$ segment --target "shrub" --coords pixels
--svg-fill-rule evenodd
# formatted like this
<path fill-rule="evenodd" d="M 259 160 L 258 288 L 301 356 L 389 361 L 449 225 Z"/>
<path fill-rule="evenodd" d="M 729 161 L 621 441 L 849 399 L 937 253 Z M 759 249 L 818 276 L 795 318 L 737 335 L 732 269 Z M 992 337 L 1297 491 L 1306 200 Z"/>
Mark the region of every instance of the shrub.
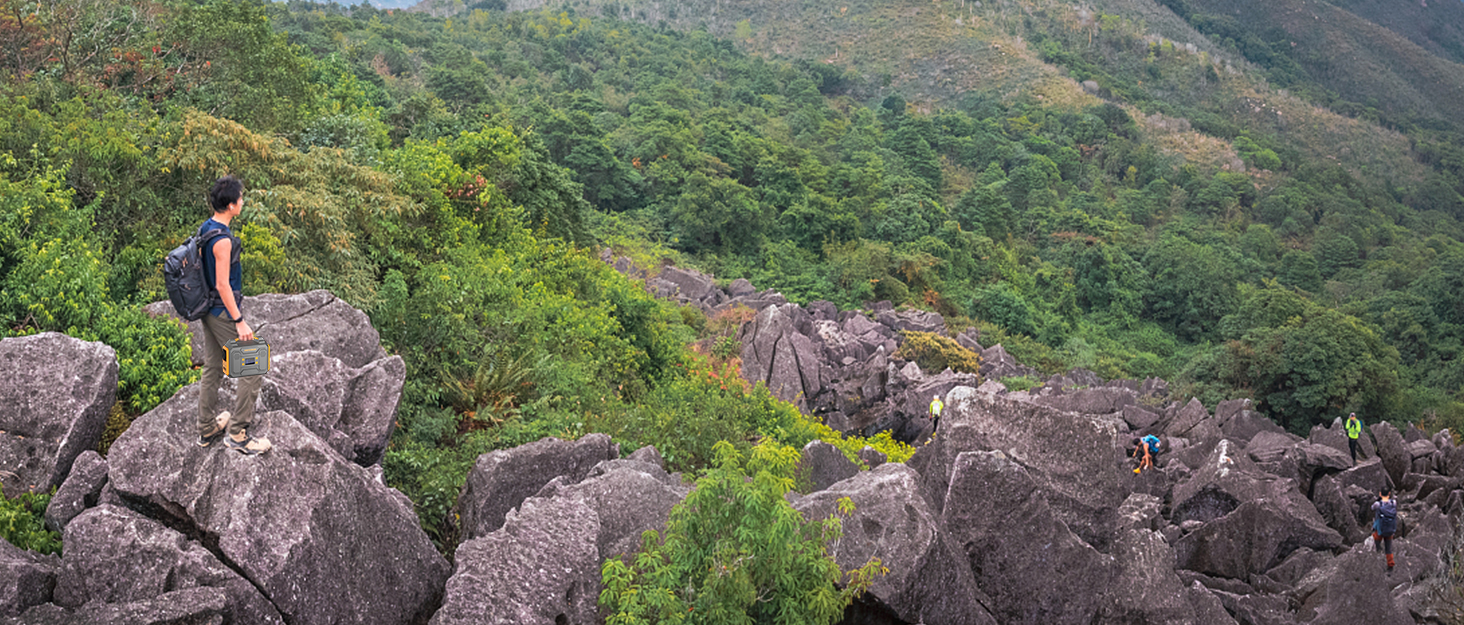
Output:
<path fill-rule="evenodd" d="M 901 331 L 904 339 L 896 353 L 898 357 L 916 362 L 924 372 L 940 372 L 948 367 L 956 372 L 979 373 L 981 362 L 980 355 L 962 346 L 953 339 L 932 333 L 908 331 Z"/>
<path fill-rule="evenodd" d="M 46 528 L 42 517 L 53 493 L 22 493 L 15 498 L 4 498 L 0 503 L 0 537 L 17 547 L 46 554 L 55 554 L 61 551 L 61 535 Z"/>
<path fill-rule="evenodd" d="M 783 498 L 794 486 L 793 471 L 799 457 L 798 450 L 767 440 L 754 447 L 747 463 L 733 445 L 724 441 L 715 445 L 715 463 L 687 498 L 672 510 L 663 539 L 653 530 L 643 534 L 643 549 L 628 562 L 613 557 L 602 564 L 603 591 L 598 602 L 609 614 L 607 625 L 624 625 L 644 623 L 835 623 L 857 595 L 867 590 L 874 576 L 888 571 L 875 558 L 856 570 L 843 572 L 828 553 L 828 546 L 842 536 L 841 522 L 835 515 L 821 522 L 809 522 Z M 849 515 L 854 503 L 845 497 L 839 501 L 839 513 Z"/>

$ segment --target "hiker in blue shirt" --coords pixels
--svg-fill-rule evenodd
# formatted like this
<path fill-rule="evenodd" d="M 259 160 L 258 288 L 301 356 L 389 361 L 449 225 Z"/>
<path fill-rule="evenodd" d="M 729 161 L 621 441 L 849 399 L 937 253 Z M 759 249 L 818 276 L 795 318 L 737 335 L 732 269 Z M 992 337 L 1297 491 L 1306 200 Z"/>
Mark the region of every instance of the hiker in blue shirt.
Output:
<path fill-rule="evenodd" d="M 1385 487 L 1380 492 L 1379 500 L 1373 503 L 1371 507 L 1374 515 L 1374 530 L 1372 535 L 1375 550 L 1385 551 L 1388 572 L 1391 573 L 1395 565 L 1394 555 L 1392 549 L 1392 542 L 1397 529 L 1397 504 L 1390 495 L 1390 489 Z"/>
<path fill-rule="evenodd" d="M 1138 474 L 1145 468 L 1150 468 L 1154 467 L 1153 460 L 1161 451 L 1161 440 L 1152 433 L 1141 438 L 1136 437 L 1132 439 L 1131 444 L 1135 447 L 1131 453 L 1131 457 L 1139 458 L 1139 466 L 1133 472 Z"/>
<path fill-rule="evenodd" d="M 244 202 L 242 182 L 233 176 L 225 176 L 215 182 L 208 195 L 213 215 L 199 229 L 199 233 L 218 232 L 202 243 L 205 274 L 208 279 L 212 309 L 202 320 L 204 339 L 204 364 L 200 382 L 198 426 L 200 446 L 207 447 L 225 437 L 226 447 L 247 455 L 256 455 L 271 448 L 268 440 L 251 436 L 248 431 L 252 423 L 256 401 L 264 376 L 241 377 L 236 380 L 236 399 L 233 411 L 215 414 L 219 384 L 222 378 L 224 344 L 231 340 L 252 341 L 255 334 L 242 313 L 242 287 L 241 242 L 230 230 L 231 220 L 241 214 Z"/>

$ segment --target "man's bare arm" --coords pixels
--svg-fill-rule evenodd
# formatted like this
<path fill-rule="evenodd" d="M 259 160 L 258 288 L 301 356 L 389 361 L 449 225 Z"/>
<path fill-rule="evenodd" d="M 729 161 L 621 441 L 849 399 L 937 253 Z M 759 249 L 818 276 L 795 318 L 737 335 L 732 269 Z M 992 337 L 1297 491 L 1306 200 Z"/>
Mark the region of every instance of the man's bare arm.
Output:
<path fill-rule="evenodd" d="M 231 266 L 230 259 L 232 248 L 232 241 L 226 237 L 214 244 L 213 253 L 215 258 L 216 274 L 216 289 L 231 319 L 241 319 L 242 315 L 228 279 Z M 253 333 L 247 322 L 241 320 L 235 324 L 240 340 L 249 341 L 255 338 Z"/>

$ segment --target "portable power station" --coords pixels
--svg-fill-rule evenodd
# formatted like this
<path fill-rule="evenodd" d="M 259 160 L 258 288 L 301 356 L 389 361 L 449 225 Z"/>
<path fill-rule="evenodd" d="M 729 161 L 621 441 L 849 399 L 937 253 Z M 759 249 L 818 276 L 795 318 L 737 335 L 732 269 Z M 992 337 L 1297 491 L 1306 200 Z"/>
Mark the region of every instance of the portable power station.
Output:
<path fill-rule="evenodd" d="M 261 375 L 268 373 L 270 369 L 271 351 L 269 346 L 263 338 L 257 337 L 253 340 L 249 341 L 230 340 L 223 345 L 225 352 L 223 371 L 226 376 L 237 378 Z"/>

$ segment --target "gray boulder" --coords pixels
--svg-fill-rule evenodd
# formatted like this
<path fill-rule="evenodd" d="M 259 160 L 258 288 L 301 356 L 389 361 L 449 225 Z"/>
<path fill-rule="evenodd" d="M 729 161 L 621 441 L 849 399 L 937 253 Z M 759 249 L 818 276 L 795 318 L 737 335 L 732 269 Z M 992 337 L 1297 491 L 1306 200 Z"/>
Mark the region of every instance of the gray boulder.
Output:
<path fill-rule="evenodd" d="M 148 600 L 175 590 L 191 588 L 218 588 L 229 597 L 223 614 L 234 623 L 284 623 L 277 610 L 252 584 L 218 560 L 213 553 L 179 533 L 133 511 L 104 504 L 87 511 L 68 525 L 64 538 L 65 554 L 57 581 L 54 602 L 62 607 L 77 608 L 91 602 L 126 603 Z"/>
<path fill-rule="evenodd" d="M 1412 456 L 1401 435 L 1392 424 L 1384 422 L 1371 425 L 1371 432 L 1377 444 L 1377 455 L 1381 458 L 1390 478 L 1394 484 L 1401 483 L 1403 476 L 1412 468 Z"/>
<path fill-rule="evenodd" d="M 1112 387 L 1097 387 L 1080 389 L 1060 395 L 1035 398 L 1034 402 L 1075 413 L 1093 415 L 1103 415 L 1124 412 L 1128 406 L 1136 405 L 1137 395 L 1128 389 Z"/>
<path fill-rule="evenodd" d="M 884 464 L 888 461 L 886 454 L 867 445 L 859 451 L 859 458 L 869 469 L 873 469 Z"/>
<path fill-rule="evenodd" d="M 708 295 L 715 287 L 714 281 L 712 277 L 694 270 L 669 266 L 663 268 L 657 278 L 670 284 L 673 288 L 671 295 L 688 302 L 698 302 Z"/>
<path fill-rule="evenodd" d="M 692 488 L 669 476 L 657 466 L 637 461 L 611 460 L 598 465 L 584 481 L 558 489 L 554 496 L 578 500 L 595 512 L 600 523 L 595 542 L 599 561 L 634 553 L 641 547 L 641 535 L 648 530 L 663 532 L 672 508 L 686 497 Z M 595 593 L 598 594 L 598 577 L 595 581 Z"/>
<path fill-rule="evenodd" d="M 1123 408 L 1122 413 L 1122 417 L 1132 431 L 1139 432 L 1145 432 L 1159 422 L 1161 415 L 1155 412 L 1143 407 L 1135 405 L 1128 405 Z"/>
<path fill-rule="evenodd" d="M 1165 522 L 1161 514 L 1162 499 L 1154 495 L 1136 492 L 1129 495 L 1119 509 L 1118 514 L 1121 520 L 1118 530 L 1125 532 L 1132 529 L 1139 530 L 1161 530 Z"/>
<path fill-rule="evenodd" d="M 109 484 L 125 502 L 154 512 L 171 526 L 203 538 L 218 557 L 253 583 L 289 623 L 398 623 L 423 619 L 437 607 L 449 568 L 423 532 L 409 502 L 400 493 L 381 484 L 369 470 L 344 459 L 315 434 L 282 411 L 257 414 L 254 433 L 268 436 L 275 448 L 254 458 L 216 448 L 198 448 L 194 431 L 197 385 L 192 385 L 137 420 L 110 448 Z"/>
<path fill-rule="evenodd" d="M 0 617 L 16 617 L 31 608 L 51 601 L 59 566 L 59 558 L 53 555 L 44 555 L 19 548 L 4 540 L 0 540 Z"/>
<path fill-rule="evenodd" d="M 1354 544 L 1361 541 L 1370 533 L 1371 519 L 1368 507 L 1382 487 L 1391 487 L 1391 481 L 1383 467 L 1381 461 L 1374 457 L 1354 467 L 1340 473 L 1322 476 L 1316 480 L 1312 488 L 1312 499 L 1316 508 L 1328 525 L 1341 534 L 1347 544 Z"/>
<path fill-rule="evenodd" d="M 555 438 L 548 438 L 512 449 L 500 450 L 481 455 L 469 475 L 458 500 L 455 510 L 460 519 L 460 530 L 464 540 L 485 536 L 502 526 L 506 513 L 537 492 L 554 478 L 564 476 L 567 483 L 575 483 L 585 478 L 589 471 L 601 461 L 615 459 L 619 456 L 618 446 L 605 434 L 592 434 L 575 441 L 565 441 Z"/>
<path fill-rule="evenodd" d="M 726 289 L 727 294 L 733 298 L 747 297 L 753 295 L 757 292 L 755 288 L 749 281 L 743 278 L 739 278 L 732 281 Z"/>
<path fill-rule="evenodd" d="M 1223 435 L 1233 440 L 1251 440 L 1260 433 L 1265 432 L 1280 434 L 1285 434 L 1285 430 L 1273 421 L 1257 412 L 1250 410 L 1243 410 L 1223 419 L 1217 415 L 1217 419 L 1222 422 L 1220 428 Z"/>
<path fill-rule="evenodd" d="M 360 368 L 387 356 L 380 345 L 379 335 L 364 312 L 351 306 L 328 291 L 321 289 L 298 294 L 267 294 L 245 297 L 241 307 L 254 331 L 269 342 L 273 354 L 312 350 L 340 360 L 349 368 Z M 194 365 L 201 365 L 204 345 L 201 320 L 186 323 L 192 339 Z M 152 316 L 172 318 L 182 323 L 168 300 L 147 305 L 143 310 Z"/>
<path fill-rule="evenodd" d="M 947 450 L 940 462 L 948 468 L 961 451 L 999 450 L 1029 469 L 1030 475 L 1040 485 L 1054 514 L 1093 546 L 1104 547 L 1116 534 L 1117 508 L 1128 494 L 1130 473 L 1121 462 L 1128 439 L 1123 421 L 1115 416 L 1079 415 L 1002 396 L 980 393 L 970 387 L 958 387 L 947 394 L 940 441 L 946 443 L 934 451 Z M 930 470 L 911 465 L 922 472 L 938 510 L 943 503 L 949 469 Z"/>
<path fill-rule="evenodd" d="M 447 582 L 443 605 L 431 619 L 431 625 L 521 624 L 526 625 L 589 625 L 596 623 L 600 557 L 596 544 L 602 522 L 594 510 L 580 499 L 561 497 L 545 498 L 535 497 L 523 501 L 521 506 L 507 515 L 502 527 L 484 536 L 465 542 L 457 548 L 455 572 Z"/>
<path fill-rule="evenodd" d="M 285 410 L 326 441 L 344 457 L 363 466 L 370 466 L 380 461 L 394 425 L 398 402 L 405 379 L 405 364 L 399 355 L 380 359 L 359 368 L 348 367 L 340 360 L 315 350 L 282 353 L 274 357 L 271 371 L 264 379 L 258 402 L 261 410 Z"/>
<path fill-rule="evenodd" d="M 1046 491 L 1028 471 L 1001 451 L 960 453 L 955 460 L 941 523 L 970 563 L 978 587 L 991 596 L 990 610 L 998 622 L 1014 624 L 1041 623 L 1048 624 L 1093 623 L 1116 570 L 1114 559 L 1093 549 L 1068 528 L 1047 501 Z"/>
<path fill-rule="evenodd" d="M 1236 579 L 1247 579 L 1250 574 L 1262 573 L 1278 564 L 1295 549 L 1305 547 L 1316 550 L 1329 550 L 1343 545 L 1342 537 L 1326 525 L 1309 505 L 1302 511 L 1289 504 L 1278 505 L 1275 500 L 1263 501 L 1250 500 L 1244 502 L 1224 517 L 1205 523 L 1198 529 L 1180 538 L 1174 546 L 1177 566 L 1202 573 Z"/>
<path fill-rule="evenodd" d="M 752 383 L 764 382 L 776 397 L 794 403 L 806 410 L 810 399 L 817 396 L 823 388 L 820 351 L 808 335 L 813 334 L 813 319 L 804 309 L 794 304 L 770 306 L 761 310 L 752 322 L 744 325 L 739 332 L 739 339 L 742 343 L 742 376 Z"/>
<path fill-rule="evenodd" d="M 1298 587 L 1293 593 L 1300 606 L 1297 612 L 1298 620 L 1315 625 L 1350 625 L 1356 623 L 1376 623 L 1382 625 L 1411 625 L 1414 621 L 1406 609 L 1397 605 L 1390 590 L 1392 586 L 1383 566 L 1383 556 L 1359 545 L 1346 553 L 1317 568 L 1298 583 Z"/>
<path fill-rule="evenodd" d="M 1184 586 L 1172 567 L 1174 554 L 1161 533 L 1147 529 L 1129 529 L 1115 543 L 1111 553 L 1119 569 L 1109 580 L 1099 623 L 1130 625 L 1196 623 L 1195 607 L 1187 600 L 1183 591 Z"/>
<path fill-rule="evenodd" d="M 939 520 L 919 492 L 919 474 L 902 464 L 890 462 L 802 498 L 794 504 L 808 522 L 818 522 L 837 513 L 839 498 L 848 497 L 856 504 L 853 516 L 843 521 L 844 534 L 831 553 L 843 571 L 857 568 L 877 557 L 890 573 L 876 578 L 866 599 L 907 623 L 996 623 L 979 600 L 980 594 L 965 557 L 940 528 Z"/>
<path fill-rule="evenodd" d="M 54 331 L 0 340 L 0 469 L 4 470 L 3 490 L 6 497 L 13 497 L 24 492 L 46 492 L 62 483 L 70 472 L 73 462 L 82 452 L 98 445 L 116 395 L 118 368 L 115 351 L 103 343 L 82 341 Z"/>
<path fill-rule="evenodd" d="M 946 335 L 945 319 L 938 313 L 911 309 L 903 309 L 897 311 L 891 310 L 877 312 L 875 320 L 879 323 L 895 331 L 910 331 L 932 333 Z"/>
<path fill-rule="evenodd" d="M 1183 596 L 1195 611 L 1195 625 L 1236 625 L 1236 621 L 1225 608 L 1218 597 L 1212 592 L 1198 582 L 1193 582 L 1183 589 Z"/>
<path fill-rule="evenodd" d="M 229 599 L 224 591 L 209 587 L 195 587 L 173 591 L 154 597 L 133 602 L 119 603 L 92 602 L 73 611 L 51 604 L 42 605 L 28 611 L 20 617 L 0 621 L 5 625 L 224 625 Z"/>
<path fill-rule="evenodd" d="M 1220 439 L 1223 435 L 1207 410 L 1198 399 L 1192 399 L 1184 407 L 1180 409 L 1164 430 L 1165 434 L 1170 437 L 1180 437 L 1199 442 L 1212 442 Z"/>
<path fill-rule="evenodd" d="M 836 447 L 821 440 L 809 441 L 802 450 L 797 472 L 801 488 L 806 488 L 807 492 L 814 492 L 824 490 L 833 484 L 854 476 L 859 473 L 859 468 Z"/>
<path fill-rule="evenodd" d="M 108 467 L 106 460 L 93 450 L 87 450 L 76 458 L 70 474 L 52 497 L 45 511 L 44 518 L 48 528 L 58 533 L 62 532 L 68 522 L 88 508 L 97 505 L 102 491 L 106 483 Z"/>

